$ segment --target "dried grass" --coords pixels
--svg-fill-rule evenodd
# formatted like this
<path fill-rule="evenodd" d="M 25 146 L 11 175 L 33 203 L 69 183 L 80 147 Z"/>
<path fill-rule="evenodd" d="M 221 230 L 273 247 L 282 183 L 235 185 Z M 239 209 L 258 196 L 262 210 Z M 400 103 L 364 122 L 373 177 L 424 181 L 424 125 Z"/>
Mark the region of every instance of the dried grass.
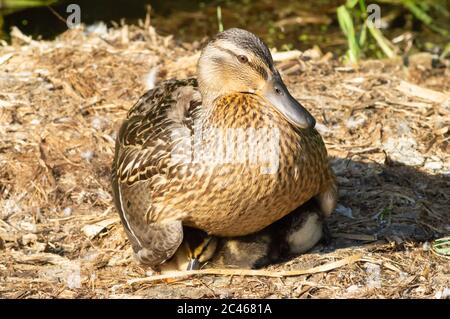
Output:
<path fill-rule="evenodd" d="M 450 75 L 448 60 L 433 68 L 430 55 L 422 54 L 411 58 L 408 68 L 396 60 L 363 62 L 358 68 L 343 66 L 330 56 L 313 49 L 302 54 L 280 55 L 278 64 L 292 92 L 315 116 L 330 153 L 340 186 L 340 206 L 329 222 L 335 238 L 329 247 L 319 246 L 311 252 L 265 270 L 273 274 L 312 268 L 361 255 L 357 262 L 343 264 L 339 267 L 287 277 L 216 275 L 206 274 L 174 280 L 146 281 L 147 270 L 135 262 L 112 203 L 109 178 L 116 130 L 126 112 L 144 91 L 146 73 L 158 70 L 157 80 L 173 77 L 181 78 L 194 75 L 200 44 L 177 43 L 170 37 L 160 37 L 148 23 L 139 27 L 124 26 L 104 32 L 89 34 L 82 29 L 70 30 L 51 42 L 35 41 L 14 30 L 12 45 L 0 47 L 0 297 L 7 298 L 115 298 L 140 297 L 181 298 L 275 297 L 304 298 L 441 298 L 450 285 L 449 260 L 433 253 L 429 241 L 450 234 L 450 157 L 449 153 Z"/>

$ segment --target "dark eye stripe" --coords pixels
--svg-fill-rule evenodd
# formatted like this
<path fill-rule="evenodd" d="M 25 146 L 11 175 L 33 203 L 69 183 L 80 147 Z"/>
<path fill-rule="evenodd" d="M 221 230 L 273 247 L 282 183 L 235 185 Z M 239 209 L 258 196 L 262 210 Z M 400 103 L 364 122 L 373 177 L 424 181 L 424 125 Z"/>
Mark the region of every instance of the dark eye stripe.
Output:
<path fill-rule="evenodd" d="M 251 63 L 253 62 L 249 61 L 246 63 L 251 67 L 257 72 L 265 79 L 267 80 L 268 78 L 268 74 L 264 67 L 259 64 Z M 230 54 L 231 55 L 236 56 L 234 57 L 238 58 L 238 55 L 237 55 L 232 51 L 228 49 L 224 48 L 220 46 L 217 46 L 215 47 Z"/>
<path fill-rule="evenodd" d="M 211 242 L 211 238 L 209 237 L 205 239 L 202 244 L 201 249 L 201 250 L 197 256 L 194 257 L 197 258 L 197 259 L 201 257 L 201 256 L 206 250 Z"/>
<path fill-rule="evenodd" d="M 263 78 L 267 80 L 268 79 L 268 75 L 266 70 L 265 69 L 265 68 L 260 65 L 252 64 L 250 61 L 249 65 L 259 73 Z"/>
<path fill-rule="evenodd" d="M 211 58 L 214 63 L 218 64 L 222 64 L 224 61 L 225 60 L 221 57 L 213 57 Z"/>

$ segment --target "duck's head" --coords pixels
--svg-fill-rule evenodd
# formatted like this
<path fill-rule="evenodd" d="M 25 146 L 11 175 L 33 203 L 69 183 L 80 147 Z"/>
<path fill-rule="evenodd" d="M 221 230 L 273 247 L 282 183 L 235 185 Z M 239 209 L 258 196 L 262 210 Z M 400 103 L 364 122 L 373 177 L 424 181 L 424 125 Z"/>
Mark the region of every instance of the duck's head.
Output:
<path fill-rule="evenodd" d="M 199 89 L 206 104 L 211 103 L 220 96 L 236 93 L 245 93 L 258 95 L 269 101 L 271 105 L 291 123 L 301 128 L 315 127 L 315 119 L 289 92 L 282 80 L 280 75 L 275 66 L 269 49 L 257 36 L 245 30 L 234 28 L 220 33 L 206 45 L 201 54 L 198 64 L 198 75 Z"/>

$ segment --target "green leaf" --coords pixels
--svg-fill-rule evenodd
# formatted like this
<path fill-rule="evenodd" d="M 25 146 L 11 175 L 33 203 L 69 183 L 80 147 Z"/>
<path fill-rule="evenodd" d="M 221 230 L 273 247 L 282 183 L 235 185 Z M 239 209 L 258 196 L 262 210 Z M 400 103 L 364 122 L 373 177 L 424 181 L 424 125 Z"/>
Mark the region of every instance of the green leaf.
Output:
<path fill-rule="evenodd" d="M 217 8 L 217 14 L 218 26 L 219 32 L 223 32 L 224 29 L 222 19 L 221 7 L 219 5 Z"/>
<path fill-rule="evenodd" d="M 367 25 L 365 24 L 364 23 L 360 34 L 359 41 L 359 47 L 362 48 L 365 46 L 367 39 Z"/>
<path fill-rule="evenodd" d="M 450 237 L 446 237 L 444 238 L 438 239 L 433 242 L 432 248 L 434 252 L 440 255 L 446 256 L 450 256 Z"/>
<path fill-rule="evenodd" d="M 375 28 L 375 27 L 372 23 L 368 22 L 366 22 L 368 30 L 377 43 L 380 48 L 383 52 L 388 58 L 392 58 L 396 56 L 395 52 L 394 51 L 393 46 L 383 35 L 379 29 Z"/>
<path fill-rule="evenodd" d="M 403 3 L 406 8 L 413 13 L 413 15 L 426 24 L 429 25 L 432 23 L 432 18 L 424 11 L 418 6 L 416 5 L 414 1 L 410 0 L 404 0 Z"/>
<path fill-rule="evenodd" d="M 366 5 L 364 0 L 359 0 L 360 11 L 361 11 L 363 17 L 366 17 L 367 15 L 367 10 Z"/>
<path fill-rule="evenodd" d="M 7 9 L 14 9 L 32 7 L 45 6 L 50 5 L 56 2 L 58 0 L 5 0 L 1 1 L 1 7 Z"/>
<path fill-rule="evenodd" d="M 337 8 L 337 16 L 340 27 L 347 39 L 349 49 L 347 53 L 348 54 L 348 58 L 351 63 L 355 63 L 359 60 L 360 54 L 360 49 L 357 42 L 353 21 L 350 14 L 345 6 L 341 6 Z"/>
<path fill-rule="evenodd" d="M 441 34 L 442 35 L 446 36 L 449 34 L 448 30 L 441 28 L 437 26 L 433 23 L 433 18 L 427 14 L 428 13 L 424 11 L 429 8 L 425 3 L 419 3 L 419 5 L 416 4 L 415 1 L 411 0 L 402 0 L 403 4 L 415 17 L 421 21 L 431 29 L 436 32 Z"/>
<path fill-rule="evenodd" d="M 345 6 L 350 9 L 351 9 L 355 7 L 359 0 L 347 0 Z"/>
<path fill-rule="evenodd" d="M 441 59 L 445 59 L 450 53 L 450 41 L 445 47 L 440 57 Z"/>

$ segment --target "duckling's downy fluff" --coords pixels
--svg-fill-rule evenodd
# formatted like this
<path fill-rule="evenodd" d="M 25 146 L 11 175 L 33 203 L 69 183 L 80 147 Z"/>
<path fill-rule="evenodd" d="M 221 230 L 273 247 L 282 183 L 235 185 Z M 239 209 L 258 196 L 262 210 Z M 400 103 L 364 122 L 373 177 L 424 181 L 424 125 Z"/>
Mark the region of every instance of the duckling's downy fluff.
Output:
<path fill-rule="evenodd" d="M 315 121 L 308 111 L 291 96 L 274 65 L 270 52 L 265 44 L 252 33 L 239 29 L 230 29 L 217 35 L 203 50 L 198 63 L 198 79 L 164 81 L 141 97 L 130 110 L 119 131 L 112 170 L 112 184 L 115 203 L 125 229 L 138 259 L 151 266 L 157 266 L 172 256 L 183 240 L 183 225 L 197 228 L 215 236 L 242 236 L 257 232 L 288 214 L 314 196 L 319 200 L 322 218 L 328 216 L 335 207 L 337 194 L 335 179 L 328 163 L 326 148 L 319 133 L 314 129 Z"/>
<path fill-rule="evenodd" d="M 302 207 L 293 212 L 259 232 L 254 234 L 236 238 L 229 238 L 222 239 L 215 254 L 207 258 L 203 258 L 204 262 L 209 260 L 207 267 L 216 268 L 231 267 L 249 269 L 256 269 L 280 262 L 289 257 L 297 256 L 310 250 L 322 239 L 324 232 L 324 226 L 321 211 L 313 204 Z"/>
<path fill-rule="evenodd" d="M 289 257 L 294 257 L 310 250 L 326 235 L 324 223 L 320 210 L 315 202 L 311 201 L 257 233 L 241 237 L 225 238 L 214 238 L 201 231 L 194 229 L 185 229 L 185 238 L 182 244 L 173 257 L 167 262 L 161 265 L 160 271 L 165 272 L 177 270 L 188 270 L 201 268 L 227 268 L 256 269 L 283 261 Z M 189 267 L 191 260 L 197 260 L 196 267 Z"/>

